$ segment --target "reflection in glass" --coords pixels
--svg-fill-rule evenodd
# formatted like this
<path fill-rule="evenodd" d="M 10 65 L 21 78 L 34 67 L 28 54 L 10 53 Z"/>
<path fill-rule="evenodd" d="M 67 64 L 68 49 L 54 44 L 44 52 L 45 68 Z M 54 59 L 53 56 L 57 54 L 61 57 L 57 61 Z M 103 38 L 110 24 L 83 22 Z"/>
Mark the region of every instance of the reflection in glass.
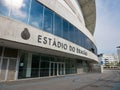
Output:
<path fill-rule="evenodd" d="M 0 15 L 8 16 L 11 4 L 11 0 L 0 0 Z"/>
<path fill-rule="evenodd" d="M 27 63 L 28 57 L 28 53 L 23 52 L 25 53 L 22 52 L 20 56 L 19 68 L 18 79 L 26 78 L 26 74 L 28 69 L 27 68 Z"/>
<path fill-rule="evenodd" d="M 76 44 L 80 44 L 79 43 L 78 31 L 76 27 L 74 33 L 75 40 L 74 40 Z"/>
<path fill-rule="evenodd" d="M 30 0 L 12 0 L 12 4 L 11 17 L 13 18 L 21 21 L 27 23 L 29 11 L 29 5 L 30 7 L 29 3 L 30 5 Z"/>
<path fill-rule="evenodd" d="M 68 40 L 69 40 L 69 36 L 68 27 L 68 22 L 65 20 L 63 20 L 63 38 L 67 39 Z"/>
<path fill-rule="evenodd" d="M 86 36 L 85 38 L 85 49 L 86 47 L 89 51 L 89 40 Z"/>
<path fill-rule="evenodd" d="M 42 29 L 43 13 L 43 6 L 35 0 L 32 1 L 31 9 L 30 13 L 29 24 L 38 28 Z"/>
<path fill-rule="evenodd" d="M 87 43 L 86 40 L 87 42 L 87 37 L 85 35 L 84 38 L 84 48 L 88 49 L 87 48 Z"/>
<path fill-rule="evenodd" d="M 81 46 L 84 47 L 84 41 L 85 43 L 84 35 L 85 34 L 81 34 Z"/>
<path fill-rule="evenodd" d="M 79 41 L 78 41 L 80 46 L 82 46 L 82 34 L 78 29 L 78 37 Z"/>
<path fill-rule="evenodd" d="M 54 21 L 53 30 L 53 34 L 57 35 L 58 36 L 62 36 L 62 18 L 56 14 L 54 16 Z"/>
<path fill-rule="evenodd" d="M 45 7 L 44 14 L 44 30 L 50 33 L 52 33 L 53 20 L 53 13 L 50 9 L 46 8 Z"/>
<path fill-rule="evenodd" d="M 73 42 L 74 43 L 75 43 L 75 39 L 74 30 L 74 26 L 70 24 L 69 25 L 69 40 Z"/>
<path fill-rule="evenodd" d="M 38 0 L 0 0 L 0 15 L 7 16 L 15 19 L 19 21 L 21 21 L 25 23 L 28 23 L 33 26 L 38 28 L 43 29 L 48 32 L 61 37 L 72 42 L 81 46 L 91 51 L 91 49 L 93 53 L 97 54 L 97 49 L 93 42 L 84 34 L 80 31 L 73 25 L 71 24 L 63 18 L 58 15 L 53 11 L 47 8 L 38 2 L 36 1 Z M 44 12 L 43 14 L 43 10 L 44 8 Z M 54 19 L 53 17 L 54 14 Z M 29 21 L 28 19 L 29 16 Z M 30 12 L 30 16 L 29 14 Z"/>
<path fill-rule="evenodd" d="M 71 59 L 70 60 L 66 60 L 66 64 L 65 62 L 66 66 L 65 64 L 66 74 L 73 74 L 77 72 L 76 69 L 77 71 L 76 66 L 76 61 Z"/>
<path fill-rule="evenodd" d="M 89 46 L 88 50 L 91 50 L 92 48 L 92 43 L 88 37 L 89 41 Z"/>

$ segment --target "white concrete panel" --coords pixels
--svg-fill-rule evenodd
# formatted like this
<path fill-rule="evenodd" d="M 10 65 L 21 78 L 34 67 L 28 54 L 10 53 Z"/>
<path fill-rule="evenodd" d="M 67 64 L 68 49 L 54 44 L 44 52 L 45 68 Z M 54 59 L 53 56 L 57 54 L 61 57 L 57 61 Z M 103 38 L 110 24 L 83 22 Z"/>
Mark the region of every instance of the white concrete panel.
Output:
<path fill-rule="evenodd" d="M 0 24 L 1 30 L 1 34 L 0 39 L 3 39 L 19 43 L 23 44 L 27 44 L 29 48 L 29 45 L 40 47 L 44 48 L 58 51 L 79 56 L 86 58 L 90 58 L 89 59 L 97 61 L 97 56 L 91 52 L 71 42 L 61 38 L 53 35 L 51 34 L 38 29 L 22 23 L 20 22 L 16 22 L 7 18 L 0 17 L 0 23 L 2 20 L 2 24 Z M 28 40 L 24 40 L 21 36 L 21 34 L 24 30 L 24 28 L 27 28 L 30 34 L 30 38 Z M 71 46 L 72 48 L 74 50 L 71 50 Z M 30 49 L 35 49 L 33 48 L 32 48 Z M 45 42 L 46 41 L 48 42 Z M 54 44 L 55 43 L 57 44 Z M 59 46 L 60 45 L 62 46 Z"/>

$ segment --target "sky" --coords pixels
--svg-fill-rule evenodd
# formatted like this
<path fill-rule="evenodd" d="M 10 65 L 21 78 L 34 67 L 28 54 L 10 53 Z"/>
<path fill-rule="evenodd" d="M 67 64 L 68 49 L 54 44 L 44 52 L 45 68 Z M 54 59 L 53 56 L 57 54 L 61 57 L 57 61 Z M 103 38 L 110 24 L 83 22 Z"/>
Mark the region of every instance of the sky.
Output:
<path fill-rule="evenodd" d="M 117 52 L 117 48 L 115 47 L 120 46 L 120 0 L 96 0 L 96 24 L 94 36 L 96 40 L 98 50 L 98 54 L 102 53 L 107 54 L 116 54 Z"/>

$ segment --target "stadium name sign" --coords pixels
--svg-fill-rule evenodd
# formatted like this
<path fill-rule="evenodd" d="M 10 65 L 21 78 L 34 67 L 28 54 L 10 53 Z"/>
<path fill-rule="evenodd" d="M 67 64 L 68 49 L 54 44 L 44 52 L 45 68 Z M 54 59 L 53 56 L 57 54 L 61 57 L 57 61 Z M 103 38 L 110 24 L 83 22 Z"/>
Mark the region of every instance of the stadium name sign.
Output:
<path fill-rule="evenodd" d="M 60 41 L 59 41 L 55 38 L 53 39 L 45 36 L 39 35 L 38 36 L 38 43 L 40 43 L 46 45 L 46 44 L 56 48 L 59 48 L 65 50 L 69 50 L 71 52 L 78 53 L 84 55 L 88 56 L 87 55 L 87 52 L 85 50 L 81 50 L 80 48 L 70 45 L 66 44 L 68 43 L 64 43 Z"/>

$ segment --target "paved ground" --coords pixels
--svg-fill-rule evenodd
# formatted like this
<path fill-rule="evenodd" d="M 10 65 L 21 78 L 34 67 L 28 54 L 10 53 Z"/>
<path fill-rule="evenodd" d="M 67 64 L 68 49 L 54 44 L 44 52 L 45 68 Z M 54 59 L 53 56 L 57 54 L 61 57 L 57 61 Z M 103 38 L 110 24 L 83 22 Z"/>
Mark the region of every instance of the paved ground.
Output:
<path fill-rule="evenodd" d="M 49 78 L 44 79 L 30 80 L 26 81 L 24 80 L 16 82 L 10 82 L 0 83 L 0 90 L 120 90 L 120 70 L 106 70 L 105 72 L 101 74 L 99 73 L 84 74 L 80 75 L 75 75 L 59 77 L 50 78 L 48 79 Z"/>

